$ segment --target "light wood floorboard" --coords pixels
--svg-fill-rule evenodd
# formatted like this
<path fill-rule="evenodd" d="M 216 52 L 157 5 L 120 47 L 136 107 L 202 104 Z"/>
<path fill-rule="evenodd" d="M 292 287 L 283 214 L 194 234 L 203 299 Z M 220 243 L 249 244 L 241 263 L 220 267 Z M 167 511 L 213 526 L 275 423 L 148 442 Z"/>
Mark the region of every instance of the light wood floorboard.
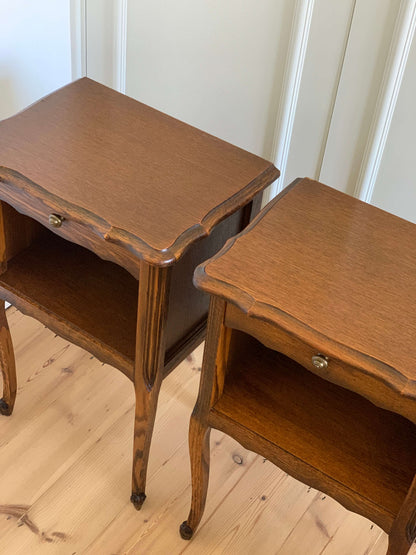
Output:
<path fill-rule="evenodd" d="M 190 477 L 187 442 L 187 428 L 198 387 L 202 349 L 198 349 L 167 378 L 162 387 L 149 468 L 148 497 L 141 512 L 136 512 L 129 501 L 134 409 L 134 397 L 132 385 L 125 376 L 54 334 L 37 322 L 12 308 L 7 311 L 15 349 L 19 384 L 15 412 L 11 417 L 0 417 L 0 555 L 106 555 L 175 554 L 198 555 L 220 554 L 333 555 L 382 555 L 386 552 L 387 536 L 368 520 L 347 511 L 330 498 L 296 481 L 259 456 L 244 449 L 232 439 L 214 430 L 211 441 L 211 476 L 206 510 L 197 535 L 190 543 L 179 538 L 178 526 L 187 516 L 190 499 Z M 416 548 L 408 553 L 416 555 Z"/>

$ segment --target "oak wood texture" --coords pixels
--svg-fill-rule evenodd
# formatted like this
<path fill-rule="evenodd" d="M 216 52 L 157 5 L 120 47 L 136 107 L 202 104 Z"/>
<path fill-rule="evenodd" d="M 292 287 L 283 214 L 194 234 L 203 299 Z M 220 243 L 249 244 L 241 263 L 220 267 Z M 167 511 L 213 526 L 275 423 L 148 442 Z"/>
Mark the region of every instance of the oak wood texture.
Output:
<path fill-rule="evenodd" d="M 387 537 L 376 525 L 348 511 L 329 497 L 296 481 L 259 455 L 246 450 L 231 438 L 216 430 L 212 430 L 210 488 L 203 520 L 192 542 L 184 542 L 177 532 L 178 515 L 187 513 L 191 493 L 187 433 L 189 419 L 198 389 L 202 351 L 200 347 L 164 381 L 161 388 L 148 475 L 148 498 L 139 515 L 129 501 L 132 435 L 135 401 L 132 383 L 122 374 L 51 332 L 35 319 L 24 316 L 12 307 L 6 310 L 14 345 L 19 376 L 19 395 L 13 416 L 0 418 L 0 554 L 60 555 L 73 553 L 89 555 L 141 554 L 232 555 L 291 555 L 299 553 L 310 555 L 382 555 L 386 551 Z"/>
<path fill-rule="evenodd" d="M 7 168 L 0 168 L 0 198 L 16 208 L 20 213 L 34 218 L 32 228 L 36 229 L 36 222 L 48 227 L 57 235 L 90 249 L 103 259 L 112 261 L 124 267 L 135 277 L 139 278 L 139 260 L 135 255 L 119 245 L 106 240 L 104 224 L 93 215 L 82 209 L 70 207 L 64 202 L 57 198 L 51 199 L 49 193 L 18 173 Z M 49 224 L 49 214 L 58 214 L 63 220 L 62 226 L 58 228 L 51 228 Z"/>
<path fill-rule="evenodd" d="M 227 376 L 223 394 L 212 407 L 207 424 L 230 434 L 247 448 L 258 450 L 257 437 L 261 437 L 265 445 L 263 454 L 282 469 L 303 480 L 307 475 L 309 484 L 337 497 L 346 507 L 373 519 L 384 530 L 389 531 L 403 503 L 416 472 L 416 427 L 407 419 L 377 407 L 363 397 L 320 378 L 278 352 L 268 349 L 251 337 L 237 332 L 228 365 L 233 369 Z M 322 473 L 326 478 L 323 486 Z"/>
<path fill-rule="evenodd" d="M 46 230 L 43 226 L 36 221 L 16 211 L 8 204 L 0 201 L 0 209 L 4 234 L 4 249 L 5 249 L 1 271 L 4 271 L 7 267 L 7 261 L 11 259 L 33 243 L 38 238 L 45 234 Z M 18 234 L 15 229 L 19 230 Z"/>
<path fill-rule="evenodd" d="M 13 195 L 15 209 L 28 210 L 27 201 L 36 202 L 37 207 L 33 217 L 43 218 L 37 208 L 44 204 L 46 213 L 50 208 L 66 217 L 61 230 L 73 222 L 84 224 L 100 238 L 119 245 L 148 262 L 163 265 L 172 264 L 191 243 L 204 236 L 227 215 L 244 205 L 278 177 L 279 173 L 271 163 L 194 128 L 87 78 L 83 78 L 66 86 L 13 117 L 0 123 L 0 169 L 1 190 L 18 187 L 21 196 Z"/>
<path fill-rule="evenodd" d="M 280 174 L 271 163 L 204 133 L 108 88 L 85 78 L 60 89 L 19 114 L 0 123 L 0 202 L 2 230 L 0 245 L 0 294 L 27 314 L 36 318 L 63 337 L 85 348 L 104 362 L 112 364 L 134 382 L 136 398 L 132 490 L 131 499 L 138 510 L 143 503 L 151 439 L 161 382 L 204 338 L 209 297 L 193 287 L 192 277 L 195 266 L 221 248 L 225 240 L 243 229 L 257 209 L 262 190 Z M 0 340 L 4 396 L 2 412 L 11 413 L 15 392 L 15 378 L 11 345 L 4 317 L 0 316 L 3 331 Z"/>
<path fill-rule="evenodd" d="M 416 226 L 410 223 L 312 180 L 303 179 L 267 207 L 253 225 L 253 230 L 232 239 L 217 258 L 199 267 L 195 276 L 195 283 L 208 292 L 226 297 L 254 319 L 272 323 L 279 326 L 314 349 L 346 365 L 344 373 L 338 364 L 330 364 L 323 377 L 363 394 L 380 406 L 400 412 L 416 423 L 416 340 L 416 317 L 413 309 L 416 304 L 416 258 L 413 253 L 416 242 Z M 262 271 L 258 272 L 257 260 L 262 262 Z M 241 272 L 241 259 L 248 262 Z M 308 369 L 317 371 L 311 364 Z"/>
<path fill-rule="evenodd" d="M 141 277 L 139 287 L 138 312 L 136 352 L 134 375 L 134 380 L 136 395 L 135 427 L 134 432 L 132 490 L 131 500 L 137 510 L 140 510 L 146 497 L 145 491 L 149 453 L 160 388 L 163 378 L 164 359 L 166 347 L 166 327 L 169 299 L 169 289 L 171 278 L 172 268 L 153 266 L 143 261 L 141 265 Z"/>
<path fill-rule="evenodd" d="M 110 262 L 105 262 L 89 251 L 49 233 L 45 238 L 34 243 L 9 262 L 7 271 L 0 276 L 0 295 L 23 312 L 35 317 L 59 334 L 89 350 L 102 360 L 116 366 L 132 379 L 135 354 L 138 288 L 138 282 L 125 270 Z"/>
<path fill-rule="evenodd" d="M 208 416 L 210 405 L 221 395 L 223 383 L 216 382 L 216 377 L 224 374 L 223 364 L 227 362 L 223 354 L 226 350 L 227 334 L 225 334 L 223 325 L 225 306 L 225 302 L 217 298 L 213 297 L 210 304 L 209 319 L 207 334 L 207 342 L 213 348 L 204 350 L 203 368 L 205 369 L 201 376 L 198 399 L 191 416 L 189 432 L 189 448 L 191 464 L 192 492 L 191 509 L 187 520 L 180 525 L 180 533 L 183 539 L 191 539 L 199 523 L 205 507 L 206 502 L 209 476 L 210 456 L 210 447 L 209 442 L 211 430 L 208 426 Z M 218 369 L 215 374 L 214 369 Z"/>
<path fill-rule="evenodd" d="M 2 376 L 3 387 L 0 399 L 0 414 L 9 416 L 12 414 L 16 397 L 17 383 L 15 363 L 13 348 L 8 324 L 5 312 L 5 303 L 2 298 L 0 301 L 0 372 Z M 3 207 L 0 203 L 0 268 L 3 272 L 7 265 L 7 244 L 5 231 Z"/>
<path fill-rule="evenodd" d="M 17 384 L 15 362 L 12 342 L 5 312 L 5 305 L 4 301 L 0 301 L 0 367 L 3 383 L 3 391 L 2 396 L 0 399 L 0 414 L 10 416 L 13 411 L 16 396 Z"/>
<path fill-rule="evenodd" d="M 416 535 L 416 401 L 412 390 L 414 373 L 408 355 L 416 350 L 411 338 L 415 328 L 416 318 L 407 304 L 414 296 L 416 265 L 412 252 L 416 237 L 416 227 L 316 182 L 305 179 L 296 181 L 253 221 L 247 229 L 233 239 L 214 257 L 197 268 L 194 279 L 197 286 L 213 295 L 199 393 L 190 424 L 190 446 L 193 492 L 190 514 L 180 529 L 183 539 L 191 539 L 201 519 L 206 496 L 209 470 L 209 455 L 201 433 L 208 435 L 211 428 L 222 430 L 246 447 L 260 454 L 300 480 L 329 494 L 346 507 L 374 521 L 389 534 L 388 555 L 406 555 Z M 313 354 L 328 362 L 317 368 L 311 360 Z"/>

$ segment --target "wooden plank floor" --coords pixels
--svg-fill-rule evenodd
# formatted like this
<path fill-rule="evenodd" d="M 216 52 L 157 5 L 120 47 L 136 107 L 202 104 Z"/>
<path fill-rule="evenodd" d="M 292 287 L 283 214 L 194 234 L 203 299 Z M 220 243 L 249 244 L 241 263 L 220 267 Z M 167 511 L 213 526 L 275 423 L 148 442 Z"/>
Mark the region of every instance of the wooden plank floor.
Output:
<path fill-rule="evenodd" d="M 0 417 L 0 555 L 24 554 L 95 555 L 177 554 L 196 555 L 220 554 L 339 555 L 381 555 L 386 552 L 387 536 L 369 521 L 345 510 L 330 498 L 294 480 L 259 456 L 245 450 L 234 441 L 220 433 L 213 431 L 211 477 L 206 511 L 198 533 L 190 543 L 179 538 L 178 526 L 187 516 L 190 497 L 190 477 L 187 447 L 187 426 L 198 388 L 201 347 L 169 376 L 162 388 L 149 469 L 148 498 L 141 512 L 136 512 L 129 501 L 134 401 L 132 385 L 123 375 L 52 333 L 34 320 L 10 307 L 8 314 L 15 349 L 19 381 L 18 396 L 13 417 Z"/>

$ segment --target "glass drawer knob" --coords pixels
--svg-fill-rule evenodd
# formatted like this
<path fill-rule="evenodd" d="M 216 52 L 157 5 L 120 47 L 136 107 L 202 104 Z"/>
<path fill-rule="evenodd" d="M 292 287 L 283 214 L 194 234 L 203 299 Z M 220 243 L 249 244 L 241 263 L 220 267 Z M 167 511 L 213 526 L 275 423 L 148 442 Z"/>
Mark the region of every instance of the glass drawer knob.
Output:
<path fill-rule="evenodd" d="M 49 217 L 49 224 L 54 227 L 57 228 L 62 227 L 63 217 L 60 216 L 55 214 L 50 214 Z"/>
<path fill-rule="evenodd" d="M 326 369 L 328 366 L 328 359 L 322 355 L 316 355 L 312 356 L 312 365 L 318 369 Z"/>

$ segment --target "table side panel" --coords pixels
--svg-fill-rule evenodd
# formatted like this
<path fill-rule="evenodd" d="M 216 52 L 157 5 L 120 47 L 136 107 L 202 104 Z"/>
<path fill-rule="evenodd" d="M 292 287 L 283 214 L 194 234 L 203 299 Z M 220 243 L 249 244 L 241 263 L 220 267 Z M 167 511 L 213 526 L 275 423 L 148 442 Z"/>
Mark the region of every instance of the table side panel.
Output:
<path fill-rule="evenodd" d="M 217 252 L 228 239 L 240 231 L 244 222 L 245 213 L 244 208 L 239 210 L 216 226 L 209 236 L 193 244 L 179 261 L 173 266 L 170 294 L 169 308 L 167 326 L 167 338 L 166 345 L 168 350 L 178 343 L 207 317 L 209 305 L 209 295 L 195 288 L 193 284 L 193 274 L 196 266 Z"/>
<path fill-rule="evenodd" d="M 0 210 L 1 214 L 3 231 L 4 235 L 3 256 L 4 265 L 3 270 L 7 269 L 7 262 L 22 251 L 47 232 L 45 228 L 35 220 L 18 212 L 11 206 L 5 202 L 0 201 Z"/>

